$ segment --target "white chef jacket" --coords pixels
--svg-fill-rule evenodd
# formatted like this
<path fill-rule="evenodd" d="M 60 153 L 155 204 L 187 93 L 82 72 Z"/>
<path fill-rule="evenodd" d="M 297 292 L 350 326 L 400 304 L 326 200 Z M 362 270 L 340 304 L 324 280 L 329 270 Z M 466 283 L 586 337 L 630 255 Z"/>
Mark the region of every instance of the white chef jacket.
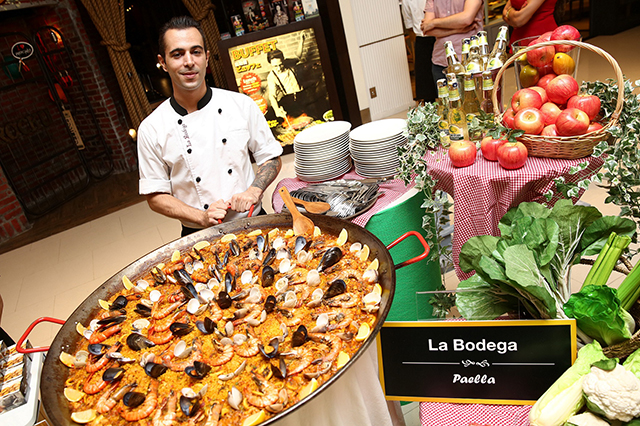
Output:
<path fill-rule="evenodd" d="M 425 12 L 424 12 L 426 0 L 402 0 L 401 7 L 405 28 L 412 29 L 416 36 L 424 36 L 421 29 L 421 23 L 424 18 Z"/>
<path fill-rule="evenodd" d="M 250 152 L 258 165 L 281 155 L 283 150 L 272 134 L 262 113 L 253 100 L 246 95 L 221 89 L 209 88 L 198 104 L 198 110 L 190 114 L 172 98 L 165 101 L 141 123 L 138 132 L 139 182 L 139 193 L 143 195 L 155 193 L 167 193 L 195 208 L 206 210 L 210 204 L 220 199 L 230 200 L 232 196 L 249 188 L 255 177 L 249 156 Z M 224 221 L 247 216 L 246 212 L 240 213 L 229 210 Z M 183 222 L 186 227 L 201 228 L 198 224 Z M 259 205 L 254 210 L 255 215 L 261 210 Z"/>

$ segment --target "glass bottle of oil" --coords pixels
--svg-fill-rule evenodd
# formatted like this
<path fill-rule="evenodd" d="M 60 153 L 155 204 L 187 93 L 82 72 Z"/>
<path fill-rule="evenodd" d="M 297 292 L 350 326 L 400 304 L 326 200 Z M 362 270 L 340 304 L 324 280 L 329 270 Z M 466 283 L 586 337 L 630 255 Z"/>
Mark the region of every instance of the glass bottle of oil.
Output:
<path fill-rule="evenodd" d="M 502 67 L 507 58 L 506 48 L 507 46 L 508 30 L 508 26 L 500 26 L 498 34 L 493 49 L 489 57 L 489 60 L 487 65 L 487 69 L 490 70 L 496 69 Z"/>
<path fill-rule="evenodd" d="M 487 36 L 487 31 L 478 31 L 478 38 L 480 51 L 479 53 L 481 57 L 483 65 L 483 70 L 487 69 L 487 64 L 489 60 L 490 53 L 489 48 Z"/>
<path fill-rule="evenodd" d="M 484 71 L 482 75 L 482 87 L 483 99 L 480 104 L 481 110 L 487 113 L 493 113 L 493 108 L 492 93 L 494 85 L 491 73 L 491 71 Z"/>
<path fill-rule="evenodd" d="M 470 38 L 464 38 L 462 41 L 461 62 L 463 65 L 467 63 L 468 56 L 470 49 Z"/>
<path fill-rule="evenodd" d="M 437 112 L 440 118 L 439 125 L 438 123 L 439 129 L 440 141 L 443 146 L 448 146 L 450 141 L 449 134 L 448 114 L 449 112 L 449 95 L 447 83 L 447 80 L 445 78 L 437 80 L 438 99 L 437 100 Z"/>
<path fill-rule="evenodd" d="M 480 103 L 475 90 L 475 83 L 474 78 L 471 73 L 464 73 L 464 98 L 463 107 L 466 117 L 469 139 L 473 141 L 481 139 L 482 134 L 476 118 L 475 122 L 474 121 L 480 110 Z"/>
<path fill-rule="evenodd" d="M 448 115 L 449 127 L 449 135 L 451 142 L 457 141 L 469 138 L 465 113 L 463 108 L 457 81 L 455 74 L 447 74 L 449 97 L 449 111 Z"/>
<path fill-rule="evenodd" d="M 478 38 L 477 36 L 471 36 L 470 41 L 470 51 L 468 57 L 467 63 L 465 64 L 466 72 L 474 73 L 478 73 L 483 71 L 483 64 L 482 59 L 480 55 L 480 50 Z"/>
<path fill-rule="evenodd" d="M 459 74 L 464 72 L 464 67 L 458 59 L 452 43 L 451 41 L 445 41 L 445 51 L 448 65 L 445 72 L 450 73 Z"/>

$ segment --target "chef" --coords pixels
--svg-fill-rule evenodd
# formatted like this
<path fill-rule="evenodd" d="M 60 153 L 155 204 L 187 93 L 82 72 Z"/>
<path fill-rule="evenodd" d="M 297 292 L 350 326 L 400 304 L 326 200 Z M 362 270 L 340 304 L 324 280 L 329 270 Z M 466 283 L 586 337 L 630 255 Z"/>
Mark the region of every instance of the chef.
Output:
<path fill-rule="evenodd" d="M 182 221 L 182 236 L 216 224 L 221 220 L 227 221 L 246 216 L 251 206 L 255 205 L 254 215 L 261 213 L 260 201 L 265 190 L 277 176 L 281 168 L 282 147 L 274 138 L 260 109 L 248 96 L 239 93 L 208 87 L 204 80 L 209 54 L 205 47 L 204 38 L 200 24 L 191 17 L 178 17 L 170 20 L 160 31 L 158 61 L 171 78 L 173 94 L 142 122 L 138 130 L 139 192 L 145 196 L 150 207 L 154 211 Z M 255 173 L 251 164 L 250 152 L 259 167 Z"/>

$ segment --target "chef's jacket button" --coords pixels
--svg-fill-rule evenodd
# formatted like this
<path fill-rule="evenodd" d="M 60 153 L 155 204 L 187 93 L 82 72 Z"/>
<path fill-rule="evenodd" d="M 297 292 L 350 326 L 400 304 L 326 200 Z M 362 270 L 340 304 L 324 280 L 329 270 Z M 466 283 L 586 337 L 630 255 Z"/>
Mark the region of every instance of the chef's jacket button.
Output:
<path fill-rule="evenodd" d="M 220 114 L 222 113 L 222 109 L 220 107 L 218 110 L 219 115 Z"/>
<path fill-rule="evenodd" d="M 232 174 L 232 169 L 229 169 L 228 172 L 228 174 Z"/>
<path fill-rule="evenodd" d="M 206 211 L 209 207 L 209 205 L 207 204 L 206 205 L 205 203 L 204 208 Z"/>
<path fill-rule="evenodd" d="M 190 154 L 192 153 L 192 149 L 190 148 L 186 151 Z"/>
<path fill-rule="evenodd" d="M 195 179 L 198 184 L 201 180 L 201 179 L 202 178 L 198 177 Z"/>
<path fill-rule="evenodd" d="M 226 144 L 227 140 L 226 138 L 223 138 L 222 141 L 223 144 Z"/>
<path fill-rule="evenodd" d="M 180 118 L 178 121 L 178 124 L 182 124 L 182 120 Z"/>

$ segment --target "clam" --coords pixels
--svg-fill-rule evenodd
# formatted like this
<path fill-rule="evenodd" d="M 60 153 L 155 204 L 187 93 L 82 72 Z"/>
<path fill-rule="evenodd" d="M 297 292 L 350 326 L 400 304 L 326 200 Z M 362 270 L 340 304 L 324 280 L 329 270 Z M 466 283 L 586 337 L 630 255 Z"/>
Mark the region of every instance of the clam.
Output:
<path fill-rule="evenodd" d="M 233 341 L 231 338 L 227 337 L 223 337 L 218 343 L 219 343 L 218 346 L 220 347 L 224 347 L 228 345 L 233 345 Z"/>
<path fill-rule="evenodd" d="M 207 287 L 212 290 L 215 290 L 219 289 L 220 285 L 220 281 L 216 278 L 212 278 L 206 283 Z"/>
<path fill-rule="evenodd" d="M 262 260 L 262 252 L 257 248 L 251 248 L 248 255 L 249 260 Z"/>
<path fill-rule="evenodd" d="M 190 417 L 194 415 L 200 408 L 200 403 L 198 398 L 189 398 L 182 395 L 179 400 L 179 404 L 181 411 L 186 415 L 184 416 Z"/>
<path fill-rule="evenodd" d="M 253 304 L 258 303 L 260 302 L 262 298 L 262 294 L 259 288 L 257 287 L 253 287 L 249 290 L 249 294 L 245 300 L 246 303 Z"/>
<path fill-rule="evenodd" d="M 312 270 L 309 270 L 306 277 L 306 281 L 308 285 L 312 286 L 316 286 L 320 284 L 321 280 L 319 272 L 315 269 L 310 269 Z"/>
<path fill-rule="evenodd" d="M 206 335 L 211 334 L 215 330 L 216 324 L 208 317 L 206 317 L 202 320 L 198 320 L 195 324 L 197 329 Z"/>
<path fill-rule="evenodd" d="M 360 242 L 356 242 L 350 245 L 350 252 L 352 253 L 356 253 L 360 251 L 362 249 L 362 245 Z"/>
<path fill-rule="evenodd" d="M 381 296 L 379 293 L 375 292 L 371 292 L 363 296 L 362 300 L 365 305 L 374 305 L 374 306 L 379 304 L 381 300 Z"/>
<path fill-rule="evenodd" d="M 206 305 L 201 305 L 199 300 L 195 298 L 193 298 L 188 301 L 187 306 L 187 312 L 193 315 L 198 315 L 203 312 L 206 308 Z"/>
<path fill-rule="evenodd" d="M 343 294 L 346 290 L 346 283 L 340 279 L 335 279 L 330 285 L 323 297 L 324 300 L 329 299 L 341 294 Z"/>
<path fill-rule="evenodd" d="M 231 337 L 233 335 L 234 331 L 234 326 L 232 322 L 230 321 L 228 321 L 225 325 L 224 330 L 225 328 L 225 333 L 227 337 Z"/>
<path fill-rule="evenodd" d="M 230 307 L 232 303 L 232 300 L 227 292 L 223 291 L 220 291 L 216 300 L 216 302 L 221 309 L 226 309 Z"/>
<path fill-rule="evenodd" d="M 88 352 L 83 350 L 79 350 L 75 355 L 74 363 L 74 367 L 79 368 L 85 367 L 86 364 L 88 359 L 89 354 Z"/>
<path fill-rule="evenodd" d="M 308 337 L 308 333 L 306 328 L 304 325 L 300 325 L 292 335 L 291 346 L 293 347 L 297 347 L 303 345 L 306 341 Z"/>
<path fill-rule="evenodd" d="M 286 247 L 283 247 L 276 251 L 276 260 L 283 259 L 290 259 L 291 257 L 291 255 L 289 251 Z"/>
<path fill-rule="evenodd" d="M 269 265 L 275 260 L 276 256 L 276 249 L 273 248 L 272 247 L 264 257 L 262 264 L 265 266 Z"/>
<path fill-rule="evenodd" d="M 257 318 L 250 318 L 247 320 L 247 324 L 251 326 L 257 326 L 262 323 L 266 320 L 267 314 L 266 310 L 262 310 L 259 317 Z"/>
<path fill-rule="evenodd" d="M 310 331 L 313 333 L 323 333 L 327 331 L 327 329 L 329 322 L 329 318 L 327 313 L 323 313 L 317 316 L 319 317 L 316 319 L 316 323 L 315 327 Z"/>
<path fill-rule="evenodd" d="M 232 386 L 230 391 L 228 393 L 228 397 L 227 401 L 230 406 L 235 410 L 239 410 L 240 407 L 239 407 L 242 402 L 243 398 L 243 396 L 242 392 L 238 390 L 235 386 Z"/>
<path fill-rule="evenodd" d="M 149 348 L 156 345 L 146 337 L 138 333 L 132 333 L 127 336 L 126 341 L 127 346 L 132 350 L 137 351 Z"/>
<path fill-rule="evenodd" d="M 283 237 L 278 237 L 273 241 L 272 246 L 272 248 L 276 250 L 276 251 L 285 246 L 286 246 L 286 243 Z"/>
<path fill-rule="evenodd" d="M 208 303 L 214 300 L 215 296 L 214 292 L 208 288 L 203 288 L 199 293 L 199 297 L 204 303 Z"/>
<path fill-rule="evenodd" d="M 295 308 L 298 302 L 297 296 L 296 295 L 294 291 L 286 291 L 284 295 L 284 301 L 282 305 L 285 308 Z"/>
<path fill-rule="evenodd" d="M 375 269 L 368 269 L 363 273 L 362 278 L 366 283 L 372 284 L 377 282 L 378 280 L 378 271 Z"/>
<path fill-rule="evenodd" d="M 263 287 L 268 287 L 272 285 L 274 281 L 275 277 L 275 272 L 272 267 L 267 265 L 263 267 L 261 277 L 261 283 Z"/>
<path fill-rule="evenodd" d="M 168 370 L 168 367 L 165 366 L 161 364 L 159 364 L 152 362 L 147 362 L 144 367 L 144 370 L 146 374 L 152 378 L 158 378 Z"/>
<path fill-rule="evenodd" d="M 276 307 L 276 303 L 277 303 L 275 296 L 271 295 L 269 295 L 266 299 L 265 301 L 264 308 L 267 313 L 270 313 L 274 311 Z"/>
<path fill-rule="evenodd" d="M 280 263 L 278 268 L 280 273 L 285 274 L 291 270 L 292 266 L 292 264 L 289 258 L 284 258 L 286 259 L 282 259 Z"/>
<path fill-rule="evenodd" d="M 275 285 L 276 289 L 276 296 L 284 293 L 288 289 L 288 285 L 289 281 L 286 277 L 282 277 L 277 281 Z"/>
<path fill-rule="evenodd" d="M 283 343 L 286 338 L 287 338 L 289 334 L 289 330 L 287 326 L 283 323 L 280 323 L 280 329 L 282 333 L 281 336 L 278 337 L 279 342 L 282 343 Z"/>
<path fill-rule="evenodd" d="M 150 321 L 145 318 L 141 318 L 134 321 L 133 320 L 132 326 L 133 326 L 135 330 L 142 330 L 148 328 L 150 324 Z"/>
<path fill-rule="evenodd" d="M 248 338 L 246 338 L 248 337 L 244 334 L 237 333 L 239 334 L 235 334 L 232 339 L 234 345 L 238 346 L 241 345 L 246 342 Z"/>
<path fill-rule="evenodd" d="M 191 377 L 195 379 L 201 379 L 205 377 L 210 371 L 212 367 L 205 363 L 198 361 L 194 361 L 193 365 L 185 368 L 185 373 Z"/>
<path fill-rule="evenodd" d="M 324 293 L 322 289 L 318 288 L 316 288 L 311 294 L 310 300 L 307 304 L 308 307 L 316 307 L 320 305 L 321 304 Z"/>
<path fill-rule="evenodd" d="M 139 406 L 146 400 L 146 395 L 142 393 L 130 391 L 126 393 L 123 397 L 122 401 L 125 406 L 129 408 L 134 408 Z"/>
<path fill-rule="evenodd" d="M 187 346 L 187 343 L 183 340 L 179 340 L 181 341 L 178 341 L 174 348 L 174 356 L 182 359 L 188 357 L 192 351 L 193 346 Z"/>
<path fill-rule="evenodd" d="M 162 294 L 160 291 L 156 290 L 152 290 L 149 295 L 149 299 L 154 303 L 158 302 Z"/>
<path fill-rule="evenodd" d="M 251 270 L 247 270 L 243 271 L 240 277 L 240 280 L 242 284 L 247 285 L 251 283 L 253 278 L 253 274 Z"/>
<path fill-rule="evenodd" d="M 300 251 L 304 250 L 304 251 L 308 250 L 309 247 L 311 243 L 311 241 L 306 239 L 304 236 L 298 236 L 295 241 L 294 250 L 294 254 L 298 254 Z"/>
<path fill-rule="evenodd" d="M 181 390 L 182 397 L 183 396 L 190 399 L 196 398 L 199 396 L 198 395 L 193 389 L 189 387 L 186 387 Z"/>
<path fill-rule="evenodd" d="M 337 247 L 331 247 L 325 251 L 321 259 L 320 263 L 318 267 L 318 271 L 321 272 L 334 265 L 339 262 L 343 255 L 341 249 Z"/>
<path fill-rule="evenodd" d="M 135 291 L 139 291 L 144 292 L 150 285 L 151 284 L 147 281 L 142 279 L 137 281 L 135 286 L 134 289 Z"/>
<path fill-rule="evenodd" d="M 140 359 L 140 366 L 144 368 L 145 367 L 147 363 L 152 363 L 155 359 L 155 354 L 150 352 L 146 352 L 144 353 L 143 353 Z"/>
<path fill-rule="evenodd" d="M 202 261 L 198 260 L 197 260 L 193 262 L 193 270 L 196 271 L 203 269 L 204 269 L 204 264 Z"/>
<path fill-rule="evenodd" d="M 106 382 L 110 382 L 112 381 L 119 380 L 124 375 L 125 371 L 123 368 L 117 367 L 114 367 L 106 369 L 102 375 L 102 380 Z"/>
<path fill-rule="evenodd" d="M 202 290 L 207 289 L 208 289 L 208 287 L 205 283 L 197 282 L 194 286 L 194 287 L 196 291 L 199 295 L 201 294 Z"/>
<path fill-rule="evenodd" d="M 178 336 L 183 336 L 188 334 L 193 330 L 192 326 L 186 323 L 179 322 L 175 322 L 171 324 L 169 328 L 173 335 Z"/>

